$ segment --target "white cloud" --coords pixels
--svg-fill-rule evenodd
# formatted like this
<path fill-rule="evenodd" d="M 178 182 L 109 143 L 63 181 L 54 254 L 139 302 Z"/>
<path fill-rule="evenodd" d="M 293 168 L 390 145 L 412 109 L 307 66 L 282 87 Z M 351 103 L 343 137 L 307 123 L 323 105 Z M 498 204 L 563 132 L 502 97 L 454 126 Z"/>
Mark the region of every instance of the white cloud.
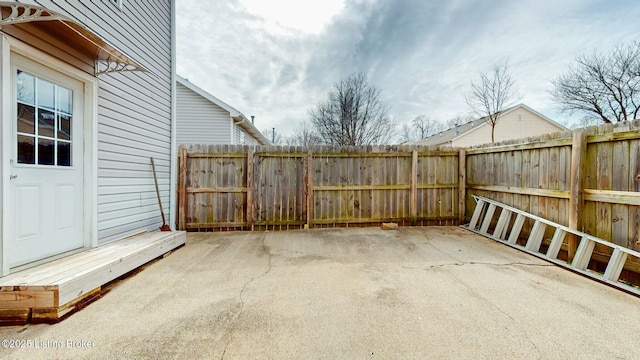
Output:
<path fill-rule="evenodd" d="M 306 120 L 307 111 L 326 95 L 332 84 L 347 74 L 362 71 L 392 104 L 391 116 L 401 122 L 407 122 L 420 113 L 441 121 L 469 111 L 463 97 L 480 72 L 489 70 L 493 62 L 509 61 L 525 103 L 555 120 L 563 121 L 566 117 L 557 112 L 548 94 L 551 80 L 561 74 L 580 52 L 591 52 L 595 49 L 608 49 L 619 42 L 639 40 L 636 22 L 619 20 L 640 18 L 640 4 L 635 2 L 610 2 L 602 0 L 550 0 L 534 2 L 517 2 L 492 0 L 472 1 L 429 2 L 421 0 L 277 1 L 242 0 L 214 1 L 181 0 L 176 3 L 178 27 L 178 73 L 248 115 L 255 115 L 258 128 L 274 128 L 284 134 L 291 133 L 299 121 Z"/>
<path fill-rule="evenodd" d="M 281 34 L 285 34 L 288 29 L 296 30 L 306 34 L 317 34 L 321 33 L 332 18 L 341 12 L 344 6 L 344 0 L 315 0 L 311 1 L 289 0 L 240 0 L 241 5 L 251 14 L 264 19 L 266 24 L 266 29 L 271 32 Z"/>

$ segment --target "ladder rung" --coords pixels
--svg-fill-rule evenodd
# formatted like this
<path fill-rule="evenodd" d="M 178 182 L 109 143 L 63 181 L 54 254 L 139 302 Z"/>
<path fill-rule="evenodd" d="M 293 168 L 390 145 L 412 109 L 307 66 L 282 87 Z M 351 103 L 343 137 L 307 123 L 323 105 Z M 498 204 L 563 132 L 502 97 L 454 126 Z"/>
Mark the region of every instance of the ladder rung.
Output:
<path fill-rule="evenodd" d="M 547 257 L 551 259 L 556 259 L 563 243 L 566 236 L 566 231 L 557 227 L 552 239 L 546 254 Z"/>
<path fill-rule="evenodd" d="M 508 239 L 508 243 L 514 245 L 515 245 L 517 241 L 525 220 L 525 216 L 524 215 L 519 213 L 516 217 Z"/>
<path fill-rule="evenodd" d="M 512 211 L 503 208 L 501 212 L 500 216 L 496 225 L 495 232 L 494 230 L 493 236 L 496 238 L 503 240 L 506 234 L 507 226 L 509 224 L 511 217 Z"/>
<path fill-rule="evenodd" d="M 571 266 L 578 269 L 582 270 L 586 270 L 592 255 L 595 246 L 595 242 L 590 239 L 586 237 L 582 237 Z"/>
<path fill-rule="evenodd" d="M 618 248 L 615 248 L 612 254 L 604 274 L 604 278 L 607 280 L 617 282 L 622 271 L 627 258 L 627 253 L 623 251 Z"/>
<path fill-rule="evenodd" d="M 472 217 L 472 225 L 469 230 L 500 242 L 508 235 L 507 244 L 538 257 L 544 258 L 598 280 L 605 281 L 611 285 L 640 296 L 640 290 L 622 282 L 619 279 L 628 258 L 640 259 L 640 252 L 614 244 L 605 240 L 554 222 L 502 203 L 489 199 L 473 195 L 477 205 Z M 587 270 L 594 254 L 596 245 L 611 248 L 611 256 L 603 273 Z M 567 236 L 575 237 L 580 239 L 576 252 L 571 262 L 560 261 L 557 256 L 567 240 Z M 533 224 L 526 243 L 524 247 L 518 244 L 522 229 L 526 220 L 531 219 Z M 540 252 L 547 228 L 555 230 L 545 254 Z M 487 231 L 491 225 L 496 207 L 501 209 L 491 236 Z M 511 219 L 515 213 L 515 219 Z"/>
<path fill-rule="evenodd" d="M 487 210 L 483 221 L 481 227 L 479 231 L 482 233 L 487 233 L 489 227 L 495 211 L 496 209 L 496 205 L 494 204 L 489 204 L 489 206 Z"/>
<path fill-rule="evenodd" d="M 540 221 L 536 221 L 532 229 L 529 237 L 525 246 L 527 250 L 535 252 L 539 251 L 546 228 L 546 224 Z"/>
<path fill-rule="evenodd" d="M 486 202 L 480 199 L 476 204 L 476 206 L 470 222 L 469 225 L 469 229 L 475 229 L 479 220 L 484 207 L 486 204 Z"/>

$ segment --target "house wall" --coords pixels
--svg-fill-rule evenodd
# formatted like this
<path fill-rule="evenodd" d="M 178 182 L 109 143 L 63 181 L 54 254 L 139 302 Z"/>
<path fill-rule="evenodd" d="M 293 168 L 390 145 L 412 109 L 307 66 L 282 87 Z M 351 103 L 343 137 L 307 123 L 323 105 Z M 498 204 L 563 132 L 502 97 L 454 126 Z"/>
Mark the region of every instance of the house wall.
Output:
<path fill-rule="evenodd" d="M 523 108 L 518 108 L 500 118 L 496 124 L 495 133 L 495 142 L 499 142 L 512 139 L 523 138 L 561 131 L 565 130 Z M 454 146 L 461 147 L 491 143 L 491 126 L 488 124 L 484 124 L 473 131 L 467 133 L 454 140 Z"/>
<path fill-rule="evenodd" d="M 261 144 L 253 137 L 247 133 L 245 137 L 245 141 L 244 143 L 245 145 L 249 145 L 256 146 Z"/>
<path fill-rule="evenodd" d="M 230 113 L 178 82 L 176 87 L 177 91 L 177 144 L 229 144 L 231 138 Z"/>
<path fill-rule="evenodd" d="M 234 125 L 234 139 L 233 144 L 236 145 L 244 145 L 246 141 L 247 135 L 243 129 L 238 125 Z"/>
<path fill-rule="evenodd" d="M 236 123 L 235 128 L 235 145 L 252 145 L 250 146 L 260 145 L 260 143 L 253 137 L 247 132 L 238 125 Z M 243 139 L 242 134 L 244 134 L 244 142 Z"/>
<path fill-rule="evenodd" d="M 154 156 L 163 206 L 167 219 L 171 219 L 172 207 L 168 205 L 170 196 L 172 75 L 171 18 L 172 0 L 157 0 L 152 3 L 137 1 L 125 1 L 122 10 L 108 0 L 94 1 L 22 1 L 47 8 L 65 15 L 85 25 L 102 38 L 150 71 L 104 74 L 99 77 L 97 120 L 97 165 L 98 243 L 102 244 L 144 231 L 156 230 L 161 223 L 149 158 Z M 2 31 L 93 75 L 93 60 L 37 28 L 37 23 L 28 23 L 17 26 L 3 26 Z"/>

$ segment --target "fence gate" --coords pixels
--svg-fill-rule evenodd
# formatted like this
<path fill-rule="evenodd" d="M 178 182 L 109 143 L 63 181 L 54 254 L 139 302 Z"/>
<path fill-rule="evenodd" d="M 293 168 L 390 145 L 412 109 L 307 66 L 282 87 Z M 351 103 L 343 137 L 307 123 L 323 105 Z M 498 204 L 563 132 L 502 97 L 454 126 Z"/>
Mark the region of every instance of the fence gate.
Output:
<path fill-rule="evenodd" d="M 307 223 L 305 179 L 306 169 L 306 156 L 293 153 L 283 153 L 279 154 L 267 154 L 263 155 L 257 154 L 247 158 L 252 163 L 248 172 L 252 189 L 252 197 L 247 219 L 248 226 L 258 226 L 262 227 L 271 226 L 288 228 L 292 226 L 298 228 L 302 227 Z"/>

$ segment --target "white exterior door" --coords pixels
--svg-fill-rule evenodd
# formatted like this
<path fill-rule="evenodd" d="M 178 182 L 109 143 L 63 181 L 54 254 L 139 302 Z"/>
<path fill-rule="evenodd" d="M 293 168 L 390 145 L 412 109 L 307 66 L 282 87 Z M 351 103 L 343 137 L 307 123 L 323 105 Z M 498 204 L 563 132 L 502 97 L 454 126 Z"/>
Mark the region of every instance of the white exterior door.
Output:
<path fill-rule="evenodd" d="M 13 101 L 12 134 L 12 153 L 9 159 L 9 191 L 7 201 L 9 236 L 8 242 L 9 266 L 14 267 L 79 248 L 84 246 L 83 231 L 84 222 L 83 205 L 83 83 L 45 66 L 40 65 L 16 54 L 11 55 Z"/>

